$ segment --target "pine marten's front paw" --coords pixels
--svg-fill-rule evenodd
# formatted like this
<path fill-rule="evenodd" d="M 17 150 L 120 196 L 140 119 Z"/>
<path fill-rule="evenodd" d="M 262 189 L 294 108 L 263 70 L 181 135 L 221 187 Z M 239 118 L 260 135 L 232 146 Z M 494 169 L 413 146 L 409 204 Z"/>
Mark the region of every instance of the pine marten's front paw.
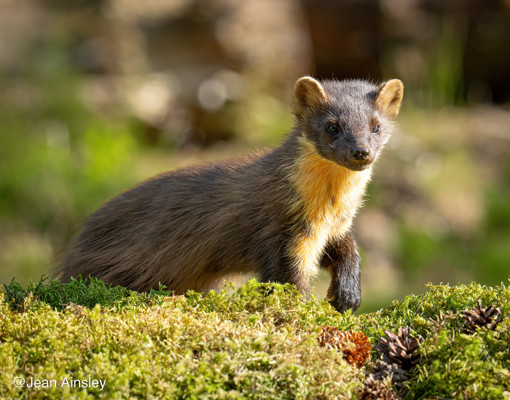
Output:
<path fill-rule="evenodd" d="M 337 311 L 342 313 L 351 308 L 353 312 L 360 306 L 361 302 L 361 291 L 354 289 L 349 289 L 345 290 L 340 290 L 333 294 L 332 294 L 330 289 L 328 292 L 328 299 L 330 303 Z"/>

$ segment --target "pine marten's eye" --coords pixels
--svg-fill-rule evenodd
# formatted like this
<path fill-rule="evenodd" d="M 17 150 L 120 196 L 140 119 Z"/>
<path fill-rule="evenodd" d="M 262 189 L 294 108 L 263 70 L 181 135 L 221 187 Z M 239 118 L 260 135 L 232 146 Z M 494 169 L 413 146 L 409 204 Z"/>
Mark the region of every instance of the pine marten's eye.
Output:
<path fill-rule="evenodd" d="M 340 132 L 339 131 L 336 125 L 331 124 L 327 126 L 327 132 L 332 135 L 336 135 Z"/>
<path fill-rule="evenodd" d="M 374 134 L 379 134 L 380 130 L 380 128 L 379 124 L 377 124 L 373 127 L 372 132 Z"/>

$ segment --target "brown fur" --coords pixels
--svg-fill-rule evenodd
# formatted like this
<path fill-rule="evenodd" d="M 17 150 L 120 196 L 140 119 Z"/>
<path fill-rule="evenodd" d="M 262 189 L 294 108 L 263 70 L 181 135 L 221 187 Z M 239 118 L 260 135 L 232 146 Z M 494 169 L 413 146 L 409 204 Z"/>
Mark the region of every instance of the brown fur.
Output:
<path fill-rule="evenodd" d="M 364 81 L 326 81 L 321 83 L 308 76 L 297 81 L 294 98 L 294 109 L 297 119 L 295 128 L 279 148 L 248 157 L 185 168 L 159 175 L 115 197 L 88 218 L 81 233 L 71 244 L 61 269 L 62 280 L 67 281 L 73 276 L 92 276 L 139 291 L 147 291 L 161 283 L 180 295 L 190 289 L 201 291 L 208 290 L 225 275 L 252 272 L 258 273 L 263 281 L 293 282 L 303 294 L 308 292 L 311 280 L 321 266 L 330 270 L 333 279 L 327 296 L 339 311 L 359 306 L 359 256 L 349 230 L 370 177 L 372 164 L 387 139 L 402 96 L 401 81 L 393 80 L 378 88 Z M 382 127 L 384 136 L 372 139 L 370 129 L 374 130 L 374 121 Z M 342 135 L 331 135 L 324 129 L 331 124 L 342 128 Z M 361 145 L 371 153 L 362 159 L 354 154 Z"/>

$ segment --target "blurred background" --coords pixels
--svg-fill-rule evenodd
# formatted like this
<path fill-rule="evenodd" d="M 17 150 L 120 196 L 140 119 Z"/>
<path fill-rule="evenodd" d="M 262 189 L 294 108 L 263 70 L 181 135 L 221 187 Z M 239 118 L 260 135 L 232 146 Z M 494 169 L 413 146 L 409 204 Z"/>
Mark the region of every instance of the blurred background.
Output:
<path fill-rule="evenodd" d="M 85 217 L 109 198 L 144 178 L 179 166 L 246 153 L 262 147 L 278 145 L 293 123 L 289 105 L 295 80 L 306 73 L 321 78 L 363 78 L 377 81 L 398 77 L 406 83 L 404 102 L 393 139 L 378 163 L 367 197 L 354 228 L 362 253 L 363 303 L 361 311 L 372 311 L 408 294 L 421 292 L 427 282 L 499 284 L 510 276 L 510 0 L 217 0 L 1 0 L 0 11 L 0 283 L 8 283 L 14 277 L 23 284 L 52 273 L 66 245 Z M 316 292 L 323 297 L 329 280 L 325 274 L 316 283 Z"/>

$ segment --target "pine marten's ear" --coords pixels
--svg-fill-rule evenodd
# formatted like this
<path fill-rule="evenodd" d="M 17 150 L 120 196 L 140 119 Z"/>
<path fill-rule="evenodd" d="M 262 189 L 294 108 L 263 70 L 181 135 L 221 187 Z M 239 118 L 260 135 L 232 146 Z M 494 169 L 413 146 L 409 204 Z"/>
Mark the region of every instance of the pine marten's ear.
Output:
<path fill-rule="evenodd" d="M 394 117 L 398 114 L 401 103 L 403 96 L 403 85 L 401 81 L 397 79 L 393 79 L 380 84 L 378 92 L 375 101 L 376 107 L 382 112 L 387 114 L 392 117 Z"/>
<path fill-rule="evenodd" d="M 311 77 L 306 76 L 299 79 L 296 83 L 294 91 L 293 111 L 295 115 L 300 115 L 317 107 L 323 104 L 327 101 L 327 96 L 323 87 L 318 81 Z"/>

